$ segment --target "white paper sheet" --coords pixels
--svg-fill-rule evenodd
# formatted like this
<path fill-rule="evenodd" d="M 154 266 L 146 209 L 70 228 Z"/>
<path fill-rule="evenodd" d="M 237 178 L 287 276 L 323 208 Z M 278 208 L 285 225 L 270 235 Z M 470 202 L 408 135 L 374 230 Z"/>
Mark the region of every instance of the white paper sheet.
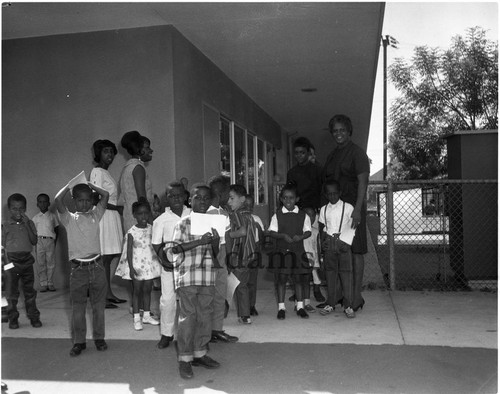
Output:
<path fill-rule="evenodd" d="M 236 288 L 239 284 L 240 282 L 236 276 L 232 273 L 230 273 L 227 278 L 227 290 L 226 299 L 230 306 L 231 305 L 234 293 Z"/>
<path fill-rule="evenodd" d="M 224 215 L 220 215 L 204 214 L 192 212 L 191 215 L 191 233 L 194 235 L 203 235 L 208 232 L 212 232 L 212 228 L 216 229 L 220 237 L 224 237 L 226 229 L 226 218 Z"/>
<path fill-rule="evenodd" d="M 75 185 L 80 184 L 88 184 L 87 179 L 84 171 L 81 171 L 81 172 L 68 182 L 68 186 L 71 190 Z"/>

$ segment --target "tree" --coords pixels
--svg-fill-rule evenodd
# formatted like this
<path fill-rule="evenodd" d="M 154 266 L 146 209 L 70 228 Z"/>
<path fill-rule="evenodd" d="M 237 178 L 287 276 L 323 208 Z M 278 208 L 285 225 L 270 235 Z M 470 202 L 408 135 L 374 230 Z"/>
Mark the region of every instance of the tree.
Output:
<path fill-rule="evenodd" d="M 468 28 L 466 37 L 454 36 L 450 49 L 444 50 L 424 46 L 416 47 L 410 64 L 399 57 L 389 69 L 389 78 L 402 95 L 390 108 L 390 120 L 392 131 L 389 140 L 389 148 L 392 154 L 392 177 L 398 179 L 430 179 L 446 174 L 446 151 L 443 136 L 457 130 L 496 129 L 498 125 L 498 43 L 486 39 L 486 31 L 479 27 Z"/>

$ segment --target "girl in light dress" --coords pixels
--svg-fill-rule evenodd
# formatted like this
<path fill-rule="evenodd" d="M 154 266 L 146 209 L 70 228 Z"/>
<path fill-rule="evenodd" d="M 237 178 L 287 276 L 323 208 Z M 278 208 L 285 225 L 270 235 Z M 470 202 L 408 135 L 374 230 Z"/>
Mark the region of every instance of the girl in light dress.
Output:
<path fill-rule="evenodd" d="M 153 285 L 153 279 L 160 277 L 162 267 L 152 245 L 152 225 L 148 223 L 151 212 L 150 204 L 146 201 L 142 199 L 132 204 L 132 212 L 137 223 L 130 228 L 125 236 L 124 244 L 122 254 L 116 270 L 115 274 L 126 280 L 132 280 L 132 305 L 134 320 L 134 326 L 135 330 L 142 330 L 142 324 L 160 325 L 159 321 L 153 318 L 150 313 L 151 297 L 151 293 Z M 142 320 L 140 313 L 140 304 L 144 310 Z"/>

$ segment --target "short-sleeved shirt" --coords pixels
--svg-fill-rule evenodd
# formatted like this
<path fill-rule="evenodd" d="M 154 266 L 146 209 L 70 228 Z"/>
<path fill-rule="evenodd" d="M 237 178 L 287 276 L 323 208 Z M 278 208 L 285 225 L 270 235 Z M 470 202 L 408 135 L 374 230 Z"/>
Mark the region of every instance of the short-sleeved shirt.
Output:
<path fill-rule="evenodd" d="M 55 239 L 56 235 L 54 229 L 59 225 L 59 221 L 56 215 L 52 211 L 48 211 L 44 213 L 40 212 L 34 216 L 32 220 L 34 223 L 37 230 L 37 236 L 50 237 Z"/>
<path fill-rule="evenodd" d="M 60 223 L 65 226 L 67 232 L 69 259 L 82 259 L 100 254 L 101 250 L 100 245 L 100 236 L 99 223 L 106 209 L 101 204 L 97 204 L 93 209 L 86 212 L 77 212 L 73 213 L 67 210 L 63 213 L 59 213 Z"/>
<path fill-rule="evenodd" d="M 32 252 L 33 246 L 30 240 L 27 227 L 28 224 L 19 223 L 14 220 L 10 218 L 3 223 L 2 224 L 2 243 L 5 248 L 6 252 Z"/>
<path fill-rule="evenodd" d="M 213 257 L 210 243 L 207 245 L 201 245 L 179 254 L 174 254 L 174 280 L 175 288 L 190 286 L 215 286 L 216 268 L 214 265 Z M 174 227 L 173 243 L 181 244 L 200 239 L 202 236 L 196 236 L 191 234 L 191 214 L 181 219 Z"/>
<path fill-rule="evenodd" d="M 308 161 L 305 165 L 296 165 L 289 170 L 287 174 L 287 182 L 295 182 L 297 189 L 297 194 L 300 199 L 297 204 L 301 209 L 310 208 L 318 209 L 320 207 L 321 187 L 321 167 L 314 163 Z"/>
<path fill-rule="evenodd" d="M 192 210 L 184 205 L 182 213 L 180 217 L 172 211 L 170 207 L 166 208 L 164 213 L 155 219 L 153 223 L 152 242 L 153 245 L 159 245 L 165 243 L 171 242 L 173 238 L 175 225 L 184 217 L 189 215 Z"/>

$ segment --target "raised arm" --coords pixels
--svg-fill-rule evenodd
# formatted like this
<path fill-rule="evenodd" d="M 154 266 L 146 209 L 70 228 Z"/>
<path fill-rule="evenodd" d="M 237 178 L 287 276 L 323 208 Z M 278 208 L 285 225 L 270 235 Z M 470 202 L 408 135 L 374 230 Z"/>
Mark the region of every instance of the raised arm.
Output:
<path fill-rule="evenodd" d="M 101 197 L 98 204 L 102 206 L 104 210 L 106 209 L 109 198 L 109 192 L 108 192 L 102 188 L 90 182 L 88 182 L 89 187 L 90 187 L 97 192 L 100 196 Z"/>
<path fill-rule="evenodd" d="M 68 184 L 67 184 L 56 194 L 55 199 L 56 207 L 58 212 L 62 214 L 66 212 L 67 208 L 64 202 L 64 199 L 66 195 L 70 190 Z"/>

